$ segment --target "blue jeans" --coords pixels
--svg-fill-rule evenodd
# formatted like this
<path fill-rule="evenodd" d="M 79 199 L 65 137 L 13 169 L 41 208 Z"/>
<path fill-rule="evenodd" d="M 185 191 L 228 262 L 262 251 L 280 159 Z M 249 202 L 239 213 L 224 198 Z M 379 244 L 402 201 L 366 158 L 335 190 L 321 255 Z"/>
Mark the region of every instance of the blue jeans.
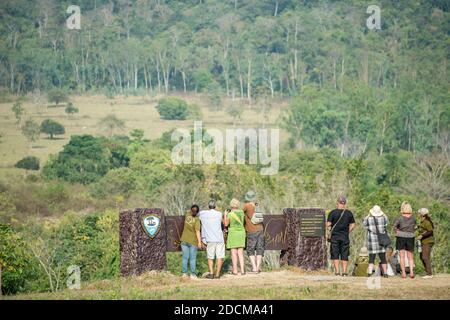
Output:
<path fill-rule="evenodd" d="M 185 242 L 181 242 L 182 254 L 182 273 L 186 274 L 187 273 L 188 263 L 188 259 L 190 263 L 190 270 L 192 275 L 196 274 L 196 262 L 197 250 L 197 246 Z"/>

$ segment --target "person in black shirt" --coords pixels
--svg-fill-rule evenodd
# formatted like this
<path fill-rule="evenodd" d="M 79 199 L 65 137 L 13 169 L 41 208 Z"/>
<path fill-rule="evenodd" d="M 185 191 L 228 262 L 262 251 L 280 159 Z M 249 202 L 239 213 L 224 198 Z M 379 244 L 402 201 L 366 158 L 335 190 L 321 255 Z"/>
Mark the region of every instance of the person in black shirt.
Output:
<path fill-rule="evenodd" d="M 335 275 L 340 275 L 340 261 L 342 261 L 342 276 L 347 276 L 349 251 L 350 247 L 349 233 L 355 228 L 355 220 L 351 211 L 346 209 L 346 197 L 339 197 L 337 203 L 337 209 L 332 210 L 329 214 L 327 220 L 327 226 L 331 233 L 330 255 L 334 265 Z"/>

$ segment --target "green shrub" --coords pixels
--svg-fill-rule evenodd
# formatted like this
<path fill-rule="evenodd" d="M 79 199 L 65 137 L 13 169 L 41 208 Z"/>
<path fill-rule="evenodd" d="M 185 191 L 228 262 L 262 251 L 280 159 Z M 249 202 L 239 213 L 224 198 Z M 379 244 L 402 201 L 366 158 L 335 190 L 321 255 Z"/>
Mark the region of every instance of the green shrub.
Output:
<path fill-rule="evenodd" d="M 40 161 L 37 157 L 33 156 L 28 156 L 18 161 L 15 165 L 15 167 L 28 170 L 39 170 L 40 168 Z"/>
<path fill-rule="evenodd" d="M 1 289 L 3 294 L 12 294 L 24 290 L 26 283 L 27 277 L 32 275 L 32 267 L 30 264 L 30 257 L 28 253 L 25 249 L 25 244 L 19 234 L 13 230 L 11 226 L 4 224 L 0 224 L 0 263 Z"/>
<path fill-rule="evenodd" d="M 183 100 L 175 97 L 167 97 L 169 98 L 164 98 L 160 100 L 156 108 L 160 115 L 162 119 L 169 120 L 186 120 L 188 113 L 188 107 L 187 103 Z"/>
<path fill-rule="evenodd" d="M 48 101 L 53 102 L 57 105 L 58 107 L 59 103 L 63 102 L 68 101 L 68 95 L 66 91 L 62 89 L 56 88 L 52 88 L 54 89 L 49 90 L 47 94 Z"/>
<path fill-rule="evenodd" d="M 76 182 L 86 184 L 96 181 L 100 177 L 104 175 L 109 171 L 111 164 L 111 154 L 110 150 L 102 145 L 101 140 L 90 135 L 84 135 L 80 136 L 72 136 L 70 141 L 58 155 L 47 162 L 43 169 L 43 175 L 48 178 L 61 178 L 70 182 Z"/>

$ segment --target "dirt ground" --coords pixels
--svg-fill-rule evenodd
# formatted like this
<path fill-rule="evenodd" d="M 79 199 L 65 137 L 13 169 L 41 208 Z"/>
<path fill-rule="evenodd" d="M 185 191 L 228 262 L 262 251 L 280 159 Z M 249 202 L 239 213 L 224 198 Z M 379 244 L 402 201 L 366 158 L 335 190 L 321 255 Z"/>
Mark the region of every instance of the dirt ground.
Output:
<path fill-rule="evenodd" d="M 248 274 L 241 276 L 225 275 L 219 279 L 201 279 L 193 280 L 179 277 L 168 273 L 152 272 L 136 277 L 121 278 L 90 283 L 82 286 L 81 290 L 70 290 L 66 289 L 55 293 L 44 293 L 20 295 L 8 298 L 19 299 L 190 299 L 198 299 L 202 300 L 215 299 L 247 300 L 262 299 L 288 300 L 293 299 L 358 299 L 369 300 L 436 299 L 450 300 L 450 274 L 435 275 L 433 279 L 424 279 L 420 277 L 403 279 L 399 277 L 381 278 L 349 277 L 339 277 L 325 273 L 306 272 L 293 269 L 257 274 Z"/>

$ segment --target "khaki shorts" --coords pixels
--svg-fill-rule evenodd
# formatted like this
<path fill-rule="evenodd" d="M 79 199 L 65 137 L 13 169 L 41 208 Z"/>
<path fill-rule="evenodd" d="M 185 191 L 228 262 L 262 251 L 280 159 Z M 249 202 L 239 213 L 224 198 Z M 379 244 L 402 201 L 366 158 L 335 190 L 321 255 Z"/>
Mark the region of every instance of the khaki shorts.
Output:
<path fill-rule="evenodd" d="M 225 257 L 225 245 L 222 241 L 222 243 L 212 242 L 208 242 L 207 245 L 206 252 L 207 250 L 207 258 L 209 259 L 213 259 L 217 258 L 220 259 L 224 259 Z"/>

